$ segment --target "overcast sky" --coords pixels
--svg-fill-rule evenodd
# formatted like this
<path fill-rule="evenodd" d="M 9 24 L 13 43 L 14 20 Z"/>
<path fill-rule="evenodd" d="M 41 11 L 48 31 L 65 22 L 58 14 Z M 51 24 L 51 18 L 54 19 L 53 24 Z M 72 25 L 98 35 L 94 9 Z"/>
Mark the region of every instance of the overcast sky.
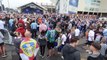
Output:
<path fill-rule="evenodd" d="M 33 2 L 40 4 L 42 3 L 43 4 L 51 4 L 51 1 L 49 0 L 2 0 L 2 4 L 3 3 L 5 7 L 8 7 L 16 9 L 18 7 L 28 3 Z M 9 2 L 9 3 L 8 4 L 8 2 Z"/>

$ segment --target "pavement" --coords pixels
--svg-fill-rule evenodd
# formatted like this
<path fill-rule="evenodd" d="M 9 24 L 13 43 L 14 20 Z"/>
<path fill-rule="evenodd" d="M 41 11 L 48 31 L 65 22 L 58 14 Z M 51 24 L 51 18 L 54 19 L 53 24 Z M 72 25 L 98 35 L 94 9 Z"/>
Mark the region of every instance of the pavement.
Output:
<path fill-rule="evenodd" d="M 6 43 L 6 47 L 7 57 L 5 58 L 0 57 L 0 60 L 19 60 L 18 54 L 16 53 L 15 48 L 13 45 L 7 44 Z M 86 53 L 84 47 L 83 48 L 85 41 L 86 43 L 86 39 L 84 38 L 80 39 L 80 40 L 79 44 L 77 48 L 81 53 L 81 60 L 88 60 L 86 59 L 88 54 Z M 39 55 L 40 51 L 37 56 L 37 60 L 63 60 L 61 57 L 61 55 L 57 54 L 53 56 L 49 57 L 46 57 L 47 53 L 47 51 L 46 49 L 45 58 L 41 58 Z"/>

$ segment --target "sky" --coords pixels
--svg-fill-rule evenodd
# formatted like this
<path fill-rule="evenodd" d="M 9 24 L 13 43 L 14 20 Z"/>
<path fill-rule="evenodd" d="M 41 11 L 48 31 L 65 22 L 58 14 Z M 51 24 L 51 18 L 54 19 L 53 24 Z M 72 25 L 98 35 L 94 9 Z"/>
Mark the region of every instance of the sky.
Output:
<path fill-rule="evenodd" d="M 43 4 L 51 4 L 51 1 L 49 0 L 2 0 L 2 5 L 3 3 L 5 7 L 14 8 L 12 9 L 17 9 L 17 7 L 19 7 L 23 5 L 28 3 L 33 2 L 40 4 L 42 3 Z"/>

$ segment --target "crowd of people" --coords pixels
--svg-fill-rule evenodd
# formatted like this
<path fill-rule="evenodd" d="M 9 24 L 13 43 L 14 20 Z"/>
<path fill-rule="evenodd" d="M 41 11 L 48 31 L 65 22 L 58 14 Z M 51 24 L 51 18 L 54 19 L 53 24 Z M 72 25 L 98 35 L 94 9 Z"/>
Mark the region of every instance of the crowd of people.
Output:
<path fill-rule="evenodd" d="M 9 32 L 13 38 L 13 42 L 15 47 L 16 47 L 16 51 L 20 58 L 20 60 L 36 60 L 36 57 L 39 50 L 40 50 L 40 55 L 43 59 L 45 55 L 45 50 L 47 47 L 48 51 L 47 57 L 49 57 L 55 54 L 54 52 L 56 48 L 57 52 L 62 55 L 64 60 L 81 60 L 80 53 L 76 48 L 79 42 L 85 37 L 86 41 L 84 44 L 91 49 L 86 51 L 90 54 L 89 55 L 87 59 L 88 60 L 103 60 L 107 59 L 107 21 L 103 20 L 99 20 L 97 16 L 93 15 L 74 14 L 69 15 L 63 14 L 58 14 L 54 13 L 50 14 L 28 14 L 14 13 L 9 14 L 1 13 L 0 18 L 0 52 L 2 56 L 2 57 L 6 57 L 6 52 L 4 51 L 8 48 L 5 49 L 5 45 L 3 40 L 4 36 L 3 33 L 5 29 L 6 28 Z"/>

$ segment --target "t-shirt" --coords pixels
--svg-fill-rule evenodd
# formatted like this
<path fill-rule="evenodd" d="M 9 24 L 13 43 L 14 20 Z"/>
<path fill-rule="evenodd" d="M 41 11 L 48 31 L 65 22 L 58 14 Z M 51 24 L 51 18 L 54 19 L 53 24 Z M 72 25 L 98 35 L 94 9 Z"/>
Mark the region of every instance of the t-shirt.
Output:
<path fill-rule="evenodd" d="M 65 43 L 67 38 L 65 34 L 63 34 L 61 38 L 63 46 Z"/>
<path fill-rule="evenodd" d="M 34 60 L 34 58 L 37 54 L 39 46 L 38 45 L 37 41 L 31 38 L 26 38 L 21 42 L 20 47 L 20 55 L 22 59 L 22 60 Z M 27 58 L 28 59 L 26 59 L 26 58 Z"/>
<path fill-rule="evenodd" d="M 80 30 L 79 29 L 75 29 L 75 36 L 79 36 L 80 34 Z"/>
<path fill-rule="evenodd" d="M 47 30 L 47 26 L 44 24 L 40 24 L 39 27 L 39 32 L 46 31 Z"/>
<path fill-rule="evenodd" d="M 31 23 L 30 27 L 31 25 L 31 29 L 37 29 L 37 25 L 34 21 L 33 23 Z"/>
<path fill-rule="evenodd" d="M 54 30 L 51 30 L 47 31 L 46 35 L 49 42 L 55 42 L 55 39 L 56 35 L 55 37 L 56 31 Z"/>
<path fill-rule="evenodd" d="M 107 29 L 104 29 L 103 34 L 105 36 L 107 36 Z"/>
<path fill-rule="evenodd" d="M 102 35 L 97 35 L 95 39 L 95 42 L 100 42 L 101 36 Z"/>
<path fill-rule="evenodd" d="M 88 41 L 93 41 L 94 39 L 95 32 L 92 30 L 90 30 L 88 34 Z"/>
<path fill-rule="evenodd" d="M 11 19 L 9 21 L 10 26 L 12 27 L 13 23 L 13 21 L 15 20 Z"/>
<path fill-rule="evenodd" d="M 4 25 L 6 23 L 0 20 L 0 29 L 4 29 Z"/>
<path fill-rule="evenodd" d="M 101 50 L 100 51 L 103 56 L 105 56 L 105 53 L 107 48 L 107 44 L 101 44 Z"/>

